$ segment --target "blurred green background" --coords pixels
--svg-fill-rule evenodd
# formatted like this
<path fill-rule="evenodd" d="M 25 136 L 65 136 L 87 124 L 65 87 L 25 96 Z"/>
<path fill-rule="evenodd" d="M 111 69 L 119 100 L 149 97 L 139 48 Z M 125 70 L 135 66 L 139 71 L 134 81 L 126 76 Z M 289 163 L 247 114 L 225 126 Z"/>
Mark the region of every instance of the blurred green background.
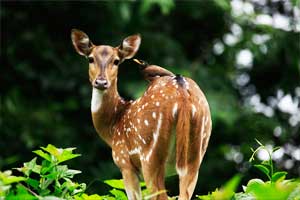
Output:
<path fill-rule="evenodd" d="M 70 38 L 70 29 L 77 28 L 85 31 L 95 44 L 119 45 L 124 37 L 139 32 L 142 36 L 142 44 L 136 57 L 192 78 L 198 83 L 206 95 L 212 111 L 213 129 L 208 150 L 200 170 L 196 193 L 203 194 L 213 190 L 238 172 L 244 174 L 245 180 L 258 172 L 249 167 L 250 147 L 255 147 L 254 137 L 271 147 L 282 146 L 277 152 L 274 158 L 279 169 L 287 170 L 291 177 L 300 176 L 300 107 L 300 20 L 299 0 L 253 0 L 249 1 L 233 0 L 178 1 L 166 0 L 146 0 L 141 1 L 58 2 L 15 2 L 1 1 L 1 61 L 0 88 L 1 92 L 0 141 L 0 170 L 19 166 L 32 157 L 31 151 L 50 143 L 60 147 L 77 147 L 82 156 L 70 163 L 70 167 L 84 171 L 77 179 L 92 184 L 88 189 L 100 193 L 98 185 L 101 180 L 122 177 L 113 163 L 110 150 L 98 137 L 92 125 L 90 111 L 91 87 L 88 78 L 88 61 L 76 53 L 72 46 Z M 119 86 L 120 94 L 127 99 L 138 98 L 143 92 L 147 84 L 141 76 L 137 65 L 130 60 L 122 64 L 119 71 Z M 265 160 L 265 155 L 262 151 L 257 158 Z M 177 188 L 172 179 L 167 184 Z"/>

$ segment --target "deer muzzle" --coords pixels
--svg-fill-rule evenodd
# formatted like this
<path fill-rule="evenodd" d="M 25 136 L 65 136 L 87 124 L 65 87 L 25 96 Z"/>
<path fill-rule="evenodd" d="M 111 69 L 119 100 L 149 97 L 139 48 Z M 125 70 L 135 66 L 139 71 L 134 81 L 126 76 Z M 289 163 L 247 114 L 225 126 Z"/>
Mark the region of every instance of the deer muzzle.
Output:
<path fill-rule="evenodd" d="M 107 79 L 100 77 L 101 78 L 96 78 L 96 79 L 93 84 L 93 87 L 98 88 L 96 89 L 104 90 L 108 88 L 109 88 L 110 85 Z"/>

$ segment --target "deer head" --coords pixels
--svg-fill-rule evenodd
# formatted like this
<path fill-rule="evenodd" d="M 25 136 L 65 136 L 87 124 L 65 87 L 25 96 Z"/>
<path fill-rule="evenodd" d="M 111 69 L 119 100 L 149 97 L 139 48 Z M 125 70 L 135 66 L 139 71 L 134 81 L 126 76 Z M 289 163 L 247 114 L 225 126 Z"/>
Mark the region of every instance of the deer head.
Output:
<path fill-rule="evenodd" d="M 115 82 L 117 78 L 119 64 L 123 62 L 126 59 L 130 59 L 135 55 L 139 48 L 141 41 L 140 35 L 133 35 L 126 38 L 123 41 L 119 46 L 115 47 L 104 45 L 94 45 L 89 38 L 85 33 L 74 28 L 71 32 L 71 36 L 72 42 L 76 50 L 80 55 L 84 56 L 88 59 L 89 63 L 89 79 L 93 87 L 101 90 L 105 90 L 109 88 L 113 82 Z"/>

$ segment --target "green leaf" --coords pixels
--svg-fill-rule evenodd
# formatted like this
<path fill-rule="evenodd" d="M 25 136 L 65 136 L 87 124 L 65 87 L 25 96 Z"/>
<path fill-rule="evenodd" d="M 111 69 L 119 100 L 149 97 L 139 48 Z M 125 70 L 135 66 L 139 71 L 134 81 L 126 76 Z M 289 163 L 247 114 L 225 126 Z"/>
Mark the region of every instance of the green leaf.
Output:
<path fill-rule="evenodd" d="M 46 192 L 41 194 L 45 195 L 49 194 L 50 193 L 50 190 L 49 193 L 48 194 L 48 190 L 49 189 L 47 189 L 50 184 L 54 181 L 54 179 L 42 178 L 40 181 L 40 185 L 39 185 L 41 189 L 42 190 L 46 190 L 44 191 Z"/>
<path fill-rule="evenodd" d="M 52 161 L 51 158 L 51 156 L 49 154 L 45 153 L 41 150 L 36 150 L 32 152 L 38 155 L 46 160 L 50 162 Z"/>
<path fill-rule="evenodd" d="M 287 174 L 287 172 L 283 171 L 279 171 L 281 172 L 277 172 L 272 175 L 272 182 L 281 181 L 279 180 L 284 180 Z"/>
<path fill-rule="evenodd" d="M 19 176 L 14 176 L 10 174 L 12 174 L 11 170 L 9 170 L 2 172 L 0 170 L 0 184 L 1 182 L 5 185 L 8 185 L 13 183 L 17 183 L 18 182 L 27 180 L 27 178 Z"/>
<path fill-rule="evenodd" d="M 124 183 L 122 179 L 118 180 L 119 179 L 113 179 L 109 180 L 106 180 L 103 182 L 110 186 L 117 189 L 125 189 Z"/>
<path fill-rule="evenodd" d="M 58 172 L 56 171 L 52 171 L 52 172 L 46 175 L 42 176 L 43 177 L 48 179 L 49 180 L 53 180 L 58 179 Z"/>
<path fill-rule="evenodd" d="M 54 145 L 48 144 L 47 147 L 42 147 L 40 148 L 52 155 L 56 157 L 57 156 L 61 154 L 63 150 L 63 149 L 56 148 Z"/>
<path fill-rule="evenodd" d="M 26 181 L 26 183 L 30 185 L 30 186 L 36 190 L 39 188 L 39 181 L 36 180 L 31 178 L 28 178 Z"/>
<path fill-rule="evenodd" d="M 30 172 L 34 172 L 38 174 L 39 174 L 41 169 L 41 166 L 36 164 L 36 159 L 37 159 L 36 157 L 30 161 L 23 164 L 23 167 L 19 168 L 14 168 L 21 172 L 25 174 L 27 177 L 32 173 Z"/>
<path fill-rule="evenodd" d="M 67 151 L 63 151 L 63 153 L 59 156 L 57 157 L 58 161 L 58 163 L 64 162 L 65 161 L 70 160 L 77 157 L 81 156 L 81 154 L 74 154 L 71 152 Z"/>
<path fill-rule="evenodd" d="M 78 170 L 68 169 L 65 174 L 65 176 L 69 178 L 73 178 L 74 175 L 82 173 L 80 170 Z"/>
<path fill-rule="evenodd" d="M 220 191 L 223 192 L 221 199 L 225 199 L 229 198 L 228 199 L 232 197 L 233 196 L 236 189 L 241 179 L 241 176 L 240 175 L 236 175 L 228 181 L 224 186 L 225 187 L 222 187 Z"/>
<path fill-rule="evenodd" d="M 40 174 L 44 175 L 45 174 L 50 171 L 53 170 L 53 169 L 55 165 L 55 164 L 50 162 L 46 160 L 43 160 Z"/>
<path fill-rule="evenodd" d="M 269 166 L 270 165 L 269 160 L 265 160 L 260 163 L 263 165 Z"/>
<path fill-rule="evenodd" d="M 266 175 L 269 177 L 269 173 L 270 173 L 269 169 L 263 165 L 259 164 L 258 165 L 254 165 L 254 166 L 264 173 Z"/>
<path fill-rule="evenodd" d="M 64 198 L 60 198 L 55 196 L 45 196 L 41 199 L 46 200 L 66 200 Z"/>
<path fill-rule="evenodd" d="M 299 186 L 299 182 L 295 181 L 289 180 L 278 181 L 274 183 L 269 182 L 271 181 L 266 182 L 262 182 L 264 181 L 257 179 L 253 179 L 248 182 L 246 190 L 246 193 L 252 193 L 256 200 L 274 199 L 279 200 L 284 199 L 288 199 L 288 195 L 289 197 L 296 188 L 298 184 Z"/>
<path fill-rule="evenodd" d="M 54 145 L 48 144 L 47 147 L 42 147 L 40 148 L 47 152 L 54 157 L 57 164 L 74 158 L 80 156 L 80 154 L 73 154 L 72 151 L 77 148 L 64 148 L 66 149 L 60 148 L 56 148 Z M 38 150 L 41 155 L 41 150 Z M 49 161 L 51 161 L 50 159 Z"/>
<path fill-rule="evenodd" d="M 111 197 L 104 195 L 106 196 L 100 196 L 97 194 L 90 195 L 84 194 L 83 194 L 79 196 L 75 196 L 75 200 L 113 200 L 116 198 Z"/>
<path fill-rule="evenodd" d="M 82 172 L 78 170 L 68 169 L 67 165 L 60 165 L 56 167 L 58 178 L 73 178 L 74 175 L 81 173 Z"/>
<path fill-rule="evenodd" d="M 211 194 L 207 194 L 209 195 L 196 195 L 197 198 L 201 200 L 212 200 Z"/>
<path fill-rule="evenodd" d="M 16 187 L 16 191 L 15 193 L 11 193 L 4 199 L 9 200 L 19 200 L 21 199 L 32 200 L 39 199 L 27 191 L 27 190 L 24 186 L 20 185 L 17 185 Z"/>
<path fill-rule="evenodd" d="M 245 192 L 247 193 L 251 193 L 251 191 L 255 190 L 262 185 L 266 184 L 260 179 L 251 179 L 248 183 L 246 187 L 246 188 Z"/>
<path fill-rule="evenodd" d="M 235 193 L 235 191 L 241 179 L 241 177 L 240 175 L 236 175 L 227 182 L 220 190 L 216 189 L 215 191 L 210 194 L 201 196 L 198 196 L 199 199 L 206 200 L 219 200 L 228 199 L 232 199 Z"/>
<path fill-rule="evenodd" d="M 297 185 L 289 195 L 287 199 L 288 200 L 300 200 L 300 183 L 298 179 L 298 183 L 296 183 Z"/>
<path fill-rule="evenodd" d="M 127 198 L 126 194 L 122 191 L 118 190 L 114 188 L 115 189 L 110 190 L 110 193 L 113 194 L 116 200 L 127 200 Z"/>
<path fill-rule="evenodd" d="M 256 200 L 254 196 L 252 194 L 248 193 L 236 193 L 234 196 L 234 200 Z"/>

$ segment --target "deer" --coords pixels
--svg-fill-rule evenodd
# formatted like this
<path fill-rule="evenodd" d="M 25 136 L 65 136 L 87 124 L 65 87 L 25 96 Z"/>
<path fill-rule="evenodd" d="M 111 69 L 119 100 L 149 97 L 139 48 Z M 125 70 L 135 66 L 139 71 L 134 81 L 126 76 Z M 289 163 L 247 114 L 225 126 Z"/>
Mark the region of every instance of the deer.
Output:
<path fill-rule="evenodd" d="M 199 86 L 192 79 L 180 75 L 176 75 L 160 66 L 146 64 L 142 61 L 136 59 L 143 67 L 142 72 L 149 82 L 146 90 L 142 96 L 135 100 L 125 100 L 119 95 L 117 87 L 118 73 L 118 67 L 124 60 L 133 58 L 139 49 L 141 42 L 141 36 L 137 34 L 126 37 L 117 48 L 107 45 L 94 45 L 86 33 L 77 29 L 71 29 L 71 39 L 74 47 L 77 52 L 88 59 L 89 65 L 88 70 L 89 78 L 92 88 L 91 111 L 93 125 L 98 134 L 112 150 L 112 157 L 114 162 L 120 170 L 125 187 L 126 194 L 129 200 L 138 200 L 142 199 L 139 175 L 143 177 L 147 188 L 153 195 L 152 199 L 167 200 L 168 196 L 165 189 L 165 178 L 171 170 L 179 176 L 179 200 L 191 200 L 198 178 L 198 172 L 209 142 L 212 126 L 210 108 L 205 96 Z"/>

